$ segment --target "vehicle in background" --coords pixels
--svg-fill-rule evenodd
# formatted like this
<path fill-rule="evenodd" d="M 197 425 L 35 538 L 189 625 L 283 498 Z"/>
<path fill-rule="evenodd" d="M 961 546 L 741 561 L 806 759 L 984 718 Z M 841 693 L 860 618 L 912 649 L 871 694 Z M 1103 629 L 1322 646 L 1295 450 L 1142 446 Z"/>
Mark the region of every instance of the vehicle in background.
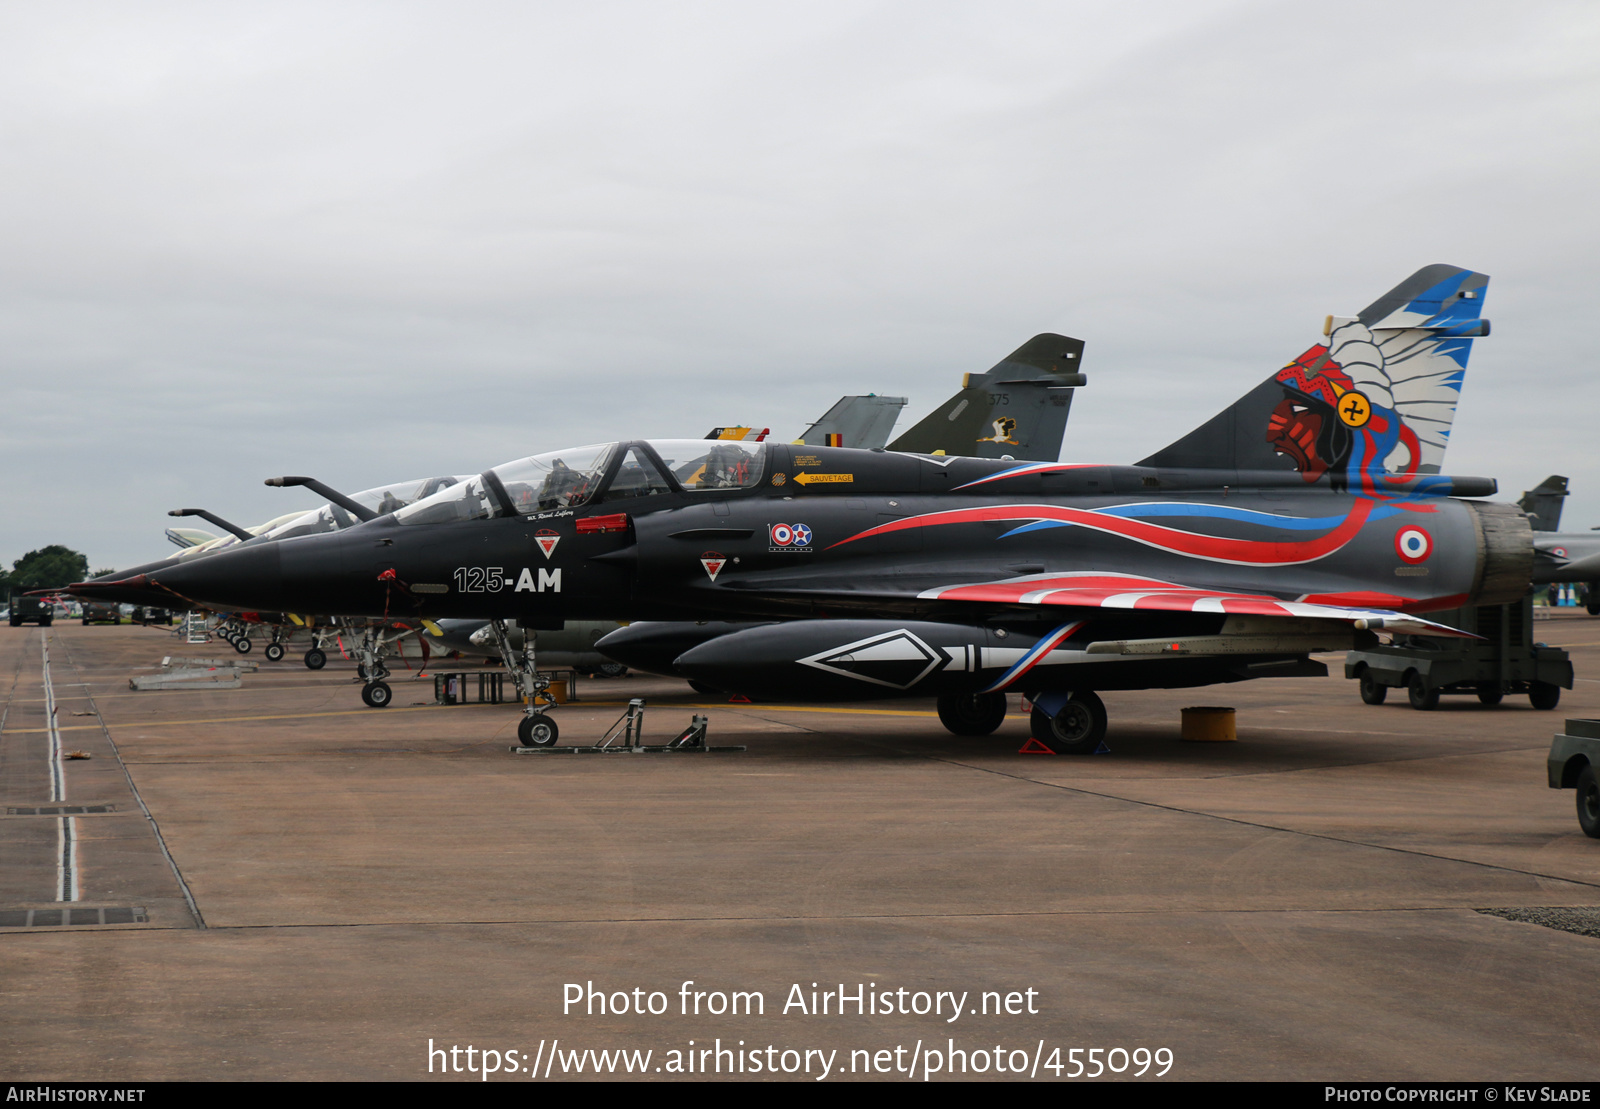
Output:
<path fill-rule="evenodd" d="M 1600 781 L 1595 770 L 1600 763 L 1600 721 L 1589 719 L 1567 719 L 1563 733 L 1554 736 L 1547 761 L 1548 785 L 1553 789 L 1574 788 L 1577 793 L 1576 804 L 1578 821 L 1586 836 L 1600 839 Z"/>
<path fill-rule="evenodd" d="M 47 598 L 19 595 L 12 597 L 9 618 L 10 626 L 17 627 L 24 623 L 35 623 L 42 627 L 48 627 L 52 625 L 54 614 L 54 605 Z"/>
<path fill-rule="evenodd" d="M 122 606 L 115 603 L 96 601 L 85 601 L 81 606 L 81 621 L 84 626 L 101 623 L 108 623 L 119 626 L 122 621 Z"/>

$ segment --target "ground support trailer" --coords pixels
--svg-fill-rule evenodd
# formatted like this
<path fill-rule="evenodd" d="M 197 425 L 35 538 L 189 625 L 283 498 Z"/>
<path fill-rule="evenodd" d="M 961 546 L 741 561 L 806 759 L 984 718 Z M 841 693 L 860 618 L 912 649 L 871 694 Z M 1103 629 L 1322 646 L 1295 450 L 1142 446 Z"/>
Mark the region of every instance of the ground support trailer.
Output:
<path fill-rule="evenodd" d="M 1436 708 L 1441 694 L 1475 694 L 1484 705 L 1497 705 L 1506 694 L 1526 694 L 1535 709 L 1554 709 L 1559 703 L 1561 688 L 1572 689 L 1573 671 L 1567 651 L 1533 641 L 1532 596 L 1514 604 L 1468 608 L 1426 615 L 1433 621 L 1474 633 L 1479 639 L 1396 635 L 1393 643 L 1347 653 L 1344 676 L 1359 681 L 1361 697 L 1368 704 L 1382 704 L 1390 688 L 1405 689 L 1411 706 L 1422 711 Z"/>

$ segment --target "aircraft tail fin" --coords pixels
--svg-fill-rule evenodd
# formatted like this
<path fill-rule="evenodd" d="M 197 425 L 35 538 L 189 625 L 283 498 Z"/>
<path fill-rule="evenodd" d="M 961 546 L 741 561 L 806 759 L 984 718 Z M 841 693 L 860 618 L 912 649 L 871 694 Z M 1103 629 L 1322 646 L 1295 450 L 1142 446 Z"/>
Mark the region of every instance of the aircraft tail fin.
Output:
<path fill-rule="evenodd" d="M 885 447 L 902 408 L 906 405 L 908 398 L 870 395 L 842 397 L 818 420 L 809 427 L 795 443 L 814 446 L 837 446 L 872 449 Z"/>
<path fill-rule="evenodd" d="M 965 375 L 962 389 L 889 445 L 891 451 L 1039 461 L 1058 460 L 1074 390 L 1087 383 L 1081 369 L 1084 341 L 1046 332 L 1032 338 L 986 373 Z"/>
<path fill-rule="evenodd" d="M 1525 492 L 1517 503 L 1522 510 L 1529 515 L 1532 529 L 1537 532 L 1558 532 L 1564 499 L 1569 495 L 1567 477 L 1552 474 L 1532 490 Z"/>
<path fill-rule="evenodd" d="M 1473 338 L 1489 335 L 1489 321 L 1480 318 L 1488 276 L 1455 266 L 1433 265 L 1419 270 L 1354 317 L 1326 317 L 1322 339 L 1228 408 L 1187 435 L 1137 464 L 1156 467 L 1252 470 L 1299 470 L 1309 482 L 1328 472 L 1337 484 L 1356 486 L 1358 474 L 1388 473 L 1410 475 L 1439 473 L 1458 402 Z"/>

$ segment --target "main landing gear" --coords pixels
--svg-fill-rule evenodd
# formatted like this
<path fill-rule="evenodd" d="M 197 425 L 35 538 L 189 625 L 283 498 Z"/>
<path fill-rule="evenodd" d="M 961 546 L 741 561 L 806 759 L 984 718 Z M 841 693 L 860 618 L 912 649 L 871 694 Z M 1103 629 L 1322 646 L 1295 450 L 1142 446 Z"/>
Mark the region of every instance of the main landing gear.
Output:
<path fill-rule="evenodd" d="M 1107 715 L 1103 702 L 1093 691 L 1079 691 L 1042 693 L 1033 698 L 1033 709 L 1031 717 L 1032 737 L 1057 754 L 1089 755 L 1099 750 L 1107 730 Z"/>
<path fill-rule="evenodd" d="M 1042 692 L 1032 697 L 1031 731 L 1033 738 L 1056 754 L 1087 755 L 1099 751 L 1107 730 L 1107 714 L 1103 702 L 1092 690 Z M 991 734 L 1004 722 L 1007 708 L 1007 695 L 1001 692 L 985 693 L 942 693 L 937 702 L 939 718 L 946 728 L 955 735 L 977 737 Z"/>
<path fill-rule="evenodd" d="M 951 733 L 960 736 L 979 737 L 991 734 L 1003 723 L 1007 709 L 1006 693 L 947 693 L 939 696 L 937 706 L 939 719 Z"/>
<path fill-rule="evenodd" d="M 532 629 L 524 628 L 524 648 L 520 661 L 510 645 L 505 620 L 494 619 L 489 624 L 503 662 L 511 676 L 525 705 L 525 714 L 518 726 L 518 740 L 522 747 L 549 747 L 556 744 L 560 730 L 554 720 L 542 711 L 539 700 L 550 684 L 550 680 L 537 671 L 535 658 L 536 636 Z"/>

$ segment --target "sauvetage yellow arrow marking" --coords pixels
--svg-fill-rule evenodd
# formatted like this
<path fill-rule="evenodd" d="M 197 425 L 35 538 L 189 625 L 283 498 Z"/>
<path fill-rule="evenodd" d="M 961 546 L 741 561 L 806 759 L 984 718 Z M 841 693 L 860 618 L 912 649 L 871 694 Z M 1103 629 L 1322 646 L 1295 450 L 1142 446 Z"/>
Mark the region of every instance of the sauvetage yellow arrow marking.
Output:
<path fill-rule="evenodd" d="M 797 484 L 826 483 L 853 483 L 853 474 L 823 473 L 815 473 L 803 472 L 795 475 L 793 479 Z"/>

